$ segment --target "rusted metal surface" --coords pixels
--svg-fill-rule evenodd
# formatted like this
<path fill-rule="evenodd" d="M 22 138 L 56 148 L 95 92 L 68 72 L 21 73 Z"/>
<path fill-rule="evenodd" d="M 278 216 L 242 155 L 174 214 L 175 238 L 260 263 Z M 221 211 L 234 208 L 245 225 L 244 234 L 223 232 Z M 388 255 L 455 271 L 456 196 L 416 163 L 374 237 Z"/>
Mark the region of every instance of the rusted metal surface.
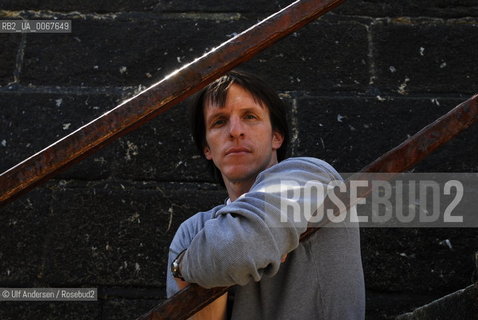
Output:
<path fill-rule="evenodd" d="M 373 172 L 384 173 L 383 180 L 389 180 L 394 176 L 389 173 L 400 173 L 412 167 L 436 149 L 476 122 L 478 118 L 478 94 L 457 106 L 449 112 L 424 128 L 398 146 L 383 155 L 357 173 L 352 176 L 346 181 L 367 179 L 367 173 Z M 222 288 L 205 289 L 192 284 L 138 319 L 139 320 L 162 319 L 186 319 L 228 290 L 226 287 Z M 304 241 L 328 221 L 324 221 L 308 229 L 301 236 L 300 240 Z M 368 187 L 361 188 L 357 198 L 365 198 L 371 190 L 371 183 Z M 337 209 L 335 205 L 325 203 L 324 207 Z M 347 201 L 341 201 L 349 206 L 354 205 Z M 374 174 L 375 179 L 380 177 Z M 326 198 L 326 202 L 331 200 Z"/>
<path fill-rule="evenodd" d="M 60 170 L 96 151 L 103 146 L 134 129 L 183 100 L 236 66 L 250 59 L 256 54 L 287 35 L 293 32 L 342 3 L 345 0 L 303 0 L 295 2 L 214 49 L 193 62 L 184 66 L 157 83 L 98 118 L 1 174 L 0 179 L 0 205 L 4 204 L 9 200 L 51 177 Z"/>

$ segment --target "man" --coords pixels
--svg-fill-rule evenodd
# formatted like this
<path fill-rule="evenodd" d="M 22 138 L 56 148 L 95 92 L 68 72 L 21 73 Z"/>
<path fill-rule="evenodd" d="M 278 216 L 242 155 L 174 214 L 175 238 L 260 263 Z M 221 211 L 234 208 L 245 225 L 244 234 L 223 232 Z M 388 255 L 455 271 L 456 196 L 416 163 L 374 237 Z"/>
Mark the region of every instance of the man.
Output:
<path fill-rule="evenodd" d="M 232 319 L 364 319 L 364 289 L 358 227 L 344 222 L 336 228 L 322 228 L 306 241 L 299 242 L 300 234 L 307 230 L 306 218 L 322 204 L 323 195 L 307 196 L 303 189 L 309 181 L 325 185 L 333 180 L 341 179 L 338 173 L 326 162 L 313 158 L 285 158 L 288 135 L 285 107 L 278 96 L 261 80 L 250 74 L 235 71 L 228 73 L 201 91 L 193 108 L 193 136 L 202 155 L 212 163 L 230 197 L 225 203 L 205 212 L 198 213 L 183 223 L 178 230 L 170 246 L 169 262 L 171 269 L 167 274 L 167 292 L 168 298 L 188 283 L 196 283 L 205 288 L 236 285 L 232 291 L 234 298 L 230 315 Z M 225 298 L 221 297 L 202 315 L 212 318 L 224 318 Z M 289 199 L 285 190 L 293 191 L 294 199 Z"/>

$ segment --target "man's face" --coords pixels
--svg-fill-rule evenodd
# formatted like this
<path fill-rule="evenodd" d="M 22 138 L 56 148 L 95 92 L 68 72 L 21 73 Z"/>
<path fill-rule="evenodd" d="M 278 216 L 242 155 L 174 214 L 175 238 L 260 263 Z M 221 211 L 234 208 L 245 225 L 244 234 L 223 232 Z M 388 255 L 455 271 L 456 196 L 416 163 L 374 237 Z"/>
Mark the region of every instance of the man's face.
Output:
<path fill-rule="evenodd" d="M 224 180 L 232 182 L 249 181 L 256 178 L 259 173 L 277 162 L 277 150 L 283 142 L 283 136 L 278 132 L 272 130 L 268 108 L 255 101 L 252 95 L 239 85 L 233 84 L 228 91 L 225 106 L 206 104 L 204 108 L 204 113 L 206 132 L 206 146 L 203 151 L 207 159 L 213 161 L 215 165 L 221 172 Z"/>

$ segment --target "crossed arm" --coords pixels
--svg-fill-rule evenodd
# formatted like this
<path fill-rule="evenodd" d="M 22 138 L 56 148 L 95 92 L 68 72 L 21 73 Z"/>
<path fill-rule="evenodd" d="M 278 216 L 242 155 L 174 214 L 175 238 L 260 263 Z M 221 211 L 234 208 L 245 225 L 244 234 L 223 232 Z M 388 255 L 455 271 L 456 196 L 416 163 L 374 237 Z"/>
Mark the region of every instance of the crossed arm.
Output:
<path fill-rule="evenodd" d="M 215 300 L 200 311 L 190 318 L 190 320 L 223 320 L 227 319 L 227 307 L 228 293 L 226 293 Z M 175 278 L 176 284 L 180 290 L 184 288 L 189 285 L 189 283 L 178 278 Z M 283 264 L 286 260 L 287 254 L 282 257 L 281 261 Z"/>

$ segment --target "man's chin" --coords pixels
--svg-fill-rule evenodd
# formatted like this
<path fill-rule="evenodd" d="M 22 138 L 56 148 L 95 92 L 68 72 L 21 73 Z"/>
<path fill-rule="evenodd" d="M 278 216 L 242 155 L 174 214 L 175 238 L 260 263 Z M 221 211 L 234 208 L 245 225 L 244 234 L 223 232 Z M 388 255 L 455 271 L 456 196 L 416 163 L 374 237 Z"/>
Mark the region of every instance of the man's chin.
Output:
<path fill-rule="evenodd" d="M 230 170 L 224 170 L 223 177 L 224 177 L 231 182 L 238 182 L 242 181 L 249 180 L 256 177 L 258 175 L 251 171 L 251 170 L 250 166 L 245 165 L 240 167 L 236 166 L 233 168 L 228 169 Z"/>

